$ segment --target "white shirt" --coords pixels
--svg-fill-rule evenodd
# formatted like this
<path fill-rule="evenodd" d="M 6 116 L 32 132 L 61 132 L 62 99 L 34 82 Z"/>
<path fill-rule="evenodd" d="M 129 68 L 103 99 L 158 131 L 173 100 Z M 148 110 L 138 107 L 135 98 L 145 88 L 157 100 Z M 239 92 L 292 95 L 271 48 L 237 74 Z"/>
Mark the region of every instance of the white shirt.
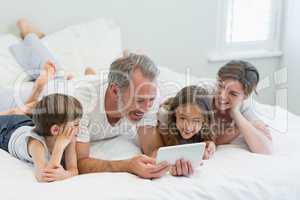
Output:
<path fill-rule="evenodd" d="M 130 137 L 135 138 L 137 134 L 137 127 L 144 126 L 157 126 L 157 118 L 158 102 L 156 98 L 153 105 L 149 111 L 145 113 L 143 118 L 139 121 L 135 123 L 130 121 L 125 117 L 121 118 L 117 123 L 112 126 L 108 121 L 104 105 L 105 95 L 108 85 L 107 81 L 103 80 L 101 81 L 96 75 L 94 78 L 85 79 L 81 83 L 77 83 L 75 87 L 75 92 L 74 96 L 81 102 L 84 111 L 84 115 L 81 121 L 80 130 L 77 140 L 81 142 L 87 142 L 101 140 L 114 137 L 120 135 L 125 135 Z"/>

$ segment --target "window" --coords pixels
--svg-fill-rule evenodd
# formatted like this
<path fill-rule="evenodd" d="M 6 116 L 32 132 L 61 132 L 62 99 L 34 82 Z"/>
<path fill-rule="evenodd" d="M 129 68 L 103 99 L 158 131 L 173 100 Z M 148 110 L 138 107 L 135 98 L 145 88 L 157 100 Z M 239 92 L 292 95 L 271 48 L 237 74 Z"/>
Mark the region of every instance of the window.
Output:
<path fill-rule="evenodd" d="M 230 0 L 228 6 L 227 13 L 226 36 L 226 43 L 252 42 L 259 41 L 265 41 L 269 39 L 271 32 L 272 17 L 271 13 L 272 7 L 272 0 Z"/>
<path fill-rule="evenodd" d="M 218 55 L 235 55 L 239 54 L 250 55 L 255 53 L 256 55 L 264 53 L 270 55 L 278 56 L 279 48 L 280 29 L 281 17 L 281 0 L 219 0 L 218 33 L 217 46 L 216 46 Z"/>

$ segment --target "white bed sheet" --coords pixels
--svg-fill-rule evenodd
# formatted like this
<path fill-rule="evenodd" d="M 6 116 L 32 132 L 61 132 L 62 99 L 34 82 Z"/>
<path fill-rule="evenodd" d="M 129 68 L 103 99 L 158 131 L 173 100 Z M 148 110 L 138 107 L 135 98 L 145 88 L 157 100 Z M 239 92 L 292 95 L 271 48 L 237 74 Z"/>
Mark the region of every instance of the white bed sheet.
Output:
<path fill-rule="evenodd" d="M 251 153 L 246 149 L 238 145 L 229 145 L 219 146 L 217 152 L 211 160 L 205 161 L 204 165 L 196 170 L 195 174 L 189 178 L 183 177 L 176 178 L 168 175 L 156 180 L 149 180 L 141 179 L 133 175 L 125 173 L 102 173 L 82 175 L 60 182 L 45 184 L 40 184 L 36 182 L 33 176 L 31 166 L 15 159 L 5 152 L 0 150 L 0 177 L 1 199 L 38 199 L 53 200 L 53 198 L 83 199 L 87 198 L 100 199 L 194 199 L 220 199 L 229 200 L 240 199 L 247 200 L 260 199 L 264 200 L 269 199 L 275 200 L 290 199 L 300 199 L 300 160 L 299 156 L 300 148 L 300 129 L 298 125 L 300 124 L 300 118 L 292 114 L 289 114 L 289 128 L 287 133 L 280 133 L 273 131 L 275 155 L 271 156 L 260 155 Z M 124 137 L 120 137 L 96 143 L 92 145 L 92 155 L 106 159 L 124 159 L 140 153 L 139 148 L 132 139 Z M 264 109 L 270 109 L 270 107 L 259 105 Z M 286 112 L 282 109 L 278 108 L 280 112 Z"/>

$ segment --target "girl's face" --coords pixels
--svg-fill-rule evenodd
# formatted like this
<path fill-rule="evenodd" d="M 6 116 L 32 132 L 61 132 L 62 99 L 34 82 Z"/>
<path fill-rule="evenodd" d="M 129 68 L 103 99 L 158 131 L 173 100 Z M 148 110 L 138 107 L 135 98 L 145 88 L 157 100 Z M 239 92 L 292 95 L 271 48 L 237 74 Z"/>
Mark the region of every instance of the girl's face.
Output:
<path fill-rule="evenodd" d="M 188 139 L 192 138 L 195 134 L 199 132 L 202 127 L 203 121 L 204 121 L 203 114 L 202 110 L 196 105 L 190 104 L 186 104 L 188 105 L 182 105 L 178 106 L 175 112 L 176 112 L 176 125 L 183 139 Z"/>
<path fill-rule="evenodd" d="M 236 105 L 241 101 L 243 101 L 246 97 L 242 84 L 239 81 L 231 79 L 223 80 L 219 79 L 218 81 L 217 90 L 217 94 L 216 94 L 214 103 L 217 110 L 224 111 L 230 109 Z"/>

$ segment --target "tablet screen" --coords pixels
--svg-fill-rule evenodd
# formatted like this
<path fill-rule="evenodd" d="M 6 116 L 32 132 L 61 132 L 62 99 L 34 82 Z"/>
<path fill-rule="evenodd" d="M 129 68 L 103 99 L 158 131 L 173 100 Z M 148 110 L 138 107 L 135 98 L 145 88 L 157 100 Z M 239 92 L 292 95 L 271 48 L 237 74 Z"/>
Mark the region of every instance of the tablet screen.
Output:
<path fill-rule="evenodd" d="M 180 145 L 164 147 L 159 148 L 157 155 L 157 162 L 159 163 L 163 161 L 167 161 L 169 164 L 173 165 L 175 164 L 177 160 L 182 159 L 186 160 L 191 161 L 193 167 L 194 167 L 198 166 L 201 162 L 203 157 L 206 145 L 206 144 L 207 143 L 203 142 L 201 143 L 197 143 Z"/>

